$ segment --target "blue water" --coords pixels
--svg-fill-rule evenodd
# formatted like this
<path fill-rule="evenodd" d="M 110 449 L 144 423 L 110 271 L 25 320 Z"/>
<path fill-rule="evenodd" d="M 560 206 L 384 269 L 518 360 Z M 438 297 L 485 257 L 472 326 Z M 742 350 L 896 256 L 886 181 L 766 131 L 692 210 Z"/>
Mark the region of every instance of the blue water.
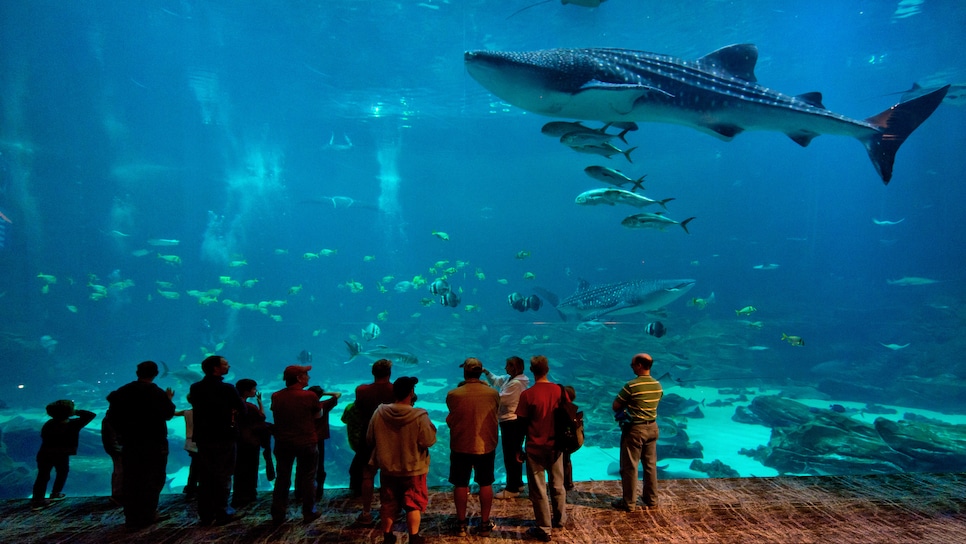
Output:
<path fill-rule="evenodd" d="M 686 4 L 612 0 L 595 9 L 550 2 L 505 19 L 527 2 L 373 0 L 320 2 L 6 2 L 0 12 L 0 207 L 10 219 L 0 239 L 0 397 L 4 419 L 37 414 L 48 401 L 71 396 L 103 412 L 103 396 L 134 377 L 135 363 L 150 358 L 180 369 L 216 349 L 231 361 L 234 377 L 255 377 L 269 393 L 300 350 L 313 352 L 316 380 L 349 388 L 370 378 L 366 361 L 346 365 L 345 343 L 372 321 L 381 327 L 378 343 L 416 353 L 421 365 L 394 373 L 459 381 L 457 363 L 471 354 L 497 370 L 508 355 L 548 354 L 557 380 L 577 383 L 593 373 L 627 380 L 627 362 L 634 351 L 649 350 L 658 362 L 687 360 L 692 381 L 815 385 L 826 376 L 811 368 L 833 360 L 842 380 L 881 386 L 908 374 L 952 386 L 963 383 L 964 228 L 966 107 L 946 102 L 903 144 L 891 184 L 883 187 L 859 142 L 823 135 L 803 149 L 779 133 L 749 132 L 727 143 L 685 127 L 650 123 L 628 136 L 634 162 L 577 154 L 539 132 L 547 119 L 504 104 L 465 73 L 464 50 L 612 46 L 695 58 L 727 44 L 755 43 L 761 52 L 756 71 L 760 84 L 791 94 L 820 90 L 829 110 L 860 119 L 889 108 L 914 81 L 966 82 L 965 11 L 958 2 L 868 2 L 805 6 L 798 2 L 706 2 Z M 670 333 L 660 340 L 644 335 L 642 316 L 603 334 L 576 334 L 576 323 L 561 323 L 551 308 L 520 314 L 507 306 L 506 295 L 540 286 L 566 297 L 580 278 L 596 283 L 645 278 L 694 278 L 697 286 L 660 316 Z M 580 171 L 590 164 L 612 166 L 645 180 L 649 198 L 672 198 L 667 215 L 679 219 L 695 216 L 689 231 L 626 230 L 618 223 L 635 209 L 576 207 L 575 195 L 600 185 Z M 424 286 L 398 293 L 394 285 L 421 275 L 431 281 L 452 265 L 449 283 L 462 290 L 460 307 L 444 308 Z M 958 414 L 966 410 L 954 387 L 924 397 L 924 408 Z M 755 305 L 761 330 L 738 324 L 734 309 Z M 930 285 L 888 285 L 903 276 L 938 280 Z M 225 300 L 243 304 L 280 301 L 264 311 L 230 307 Z M 686 301 L 714 292 L 716 301 L 701 311 Z M 187 292 L 221 289 L 209 305 Z M 803 348 L 780 342 L 782 332 L 804 337 Z M 333 196 L 354 199 L 348 209 L 334 206 Z M 152 246 L 148 240 L 178 240 L 178 245 Z M 179 406 L 187 385 L 161 381 L 178 389 Z M 893 352 L 880 344 L 911 345 Z M 338 455 L 329 474 L 342 472 Z M 305 259 L 327 248 L 335 254 Z"/>

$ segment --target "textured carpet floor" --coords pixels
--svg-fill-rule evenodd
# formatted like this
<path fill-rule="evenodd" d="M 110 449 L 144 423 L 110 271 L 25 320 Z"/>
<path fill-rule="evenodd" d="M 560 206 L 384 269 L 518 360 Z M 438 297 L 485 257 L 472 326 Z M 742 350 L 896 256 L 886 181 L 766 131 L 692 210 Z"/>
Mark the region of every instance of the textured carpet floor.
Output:
<path fill-rule="evenodd" d="M 898 543 L 913 542 L 966 543 L 966 474 L 908 474 L 867 476 L 734 479 L 668 480 L 660 482 L 660 507 L 628 513 L 614 511 L 609 504 L 619 496 L 619 481 L 581 482 L 567 495 L 571 526 L 553 531 L 553 541 L 591 544 L 660 542 L 665 543 Z M 124 528 L 121 510 L 111 507 L 105 497 L 68 498 L 41 511 L 31 511 L 27 500 L 11 500 L 0 503 L 0 543 L 63 543 L 106 544 L 126 542 L 152 543 L 194 543 L 261 542 L 382 543 L 380 530 L 351 527 L 359 506 L 344 490 L 327 490 L 327 499 L 322 504 L 323 518 L 307 525 L 302 522 L 294 503 L 290 509 L 291 520 L 280 527 L 271 526 L 269 514 L 270 493 L 263 493 L 242 519 L 221 527 L 197 528 L 194 506 L 179 495 L 162 495 L 161 511 L 172 518 L 136 533 Z M 526 541 L 525 530 L 532 525 L 533 514 L 528 500 L 495 501 L 492 517 L 498 528 L 488 537 L 458 537 L 452 534 L 454 517 L 451 491 L 447 489 L 433 489 L 421 532 L 433 543 Z M 470 498 L 470 528 L 478 522 L 478 500 Z M 403 525 L 395 525 L 400 544 L 407 542 Z"/>

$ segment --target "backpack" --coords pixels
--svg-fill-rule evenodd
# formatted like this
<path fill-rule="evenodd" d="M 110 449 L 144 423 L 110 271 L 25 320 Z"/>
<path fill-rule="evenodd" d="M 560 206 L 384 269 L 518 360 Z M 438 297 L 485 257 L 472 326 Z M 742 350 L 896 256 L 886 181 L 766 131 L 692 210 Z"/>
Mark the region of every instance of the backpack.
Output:
<path fill-rule="evenodd" d="M 360 410 L 353 401 L 344 408 L 341 421 L 346 424 L 347 436 L 350 447 L 355 452 L 365 451 L 366 445 L 367 422 L 362 421 L 362 415 Z"/>
<path fill-rule="evenodd" d="M 583 411 L 578 411 L 578 406 L 569 400 L 563 387 L 561 385 L 561 399 L 553 411 L 554 425 L 554 449 L 567 454 L 577 451 L 582 445 L 584 441 Z"/>

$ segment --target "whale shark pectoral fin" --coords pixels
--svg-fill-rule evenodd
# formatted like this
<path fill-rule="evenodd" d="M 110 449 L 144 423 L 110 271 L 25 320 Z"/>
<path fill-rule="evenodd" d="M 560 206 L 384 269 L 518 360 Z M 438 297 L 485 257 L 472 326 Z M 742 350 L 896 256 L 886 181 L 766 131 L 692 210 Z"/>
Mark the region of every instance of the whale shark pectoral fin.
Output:
<path fill-rule="evenodd" d="M 575 94 L 591 102 L 608 104 L 615 112 L 621 115 L 629 115 L 639 104 L 649 102 L 656 93 L 672 99 L 674 95 L 657 87 L 637 84 L 621 84 L 601 82 L 597 80 L 591 80 L 583 85 Z"/>

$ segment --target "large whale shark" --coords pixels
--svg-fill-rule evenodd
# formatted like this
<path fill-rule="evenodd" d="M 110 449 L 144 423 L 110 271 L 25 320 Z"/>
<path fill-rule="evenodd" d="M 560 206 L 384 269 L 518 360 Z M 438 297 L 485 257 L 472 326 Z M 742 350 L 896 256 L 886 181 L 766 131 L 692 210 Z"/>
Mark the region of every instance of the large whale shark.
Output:
<path fill-rule="evenodd" d="M 535 288 L 558 312 L 564 321 L 574 318 L 581 321 L 595 320 L 606 317 L 631 314 L 657 310 L 676 300 L 694 286 L 695 281 L 691 279 L 667 280 L 638 280 L 592 285 L 581 278 L 577 291 L 562 301 L 554 294 L 544 289 Z"/>
<path fill-rule="evenodd" d="M 696 60 L 685 60 L 648 52 L 611 48 L 579 49 L 555 49 L 525 52 L 471 51 L 464 53 L 465 64 L 470 75 L 495 95 L 517 107 L 546 116 L 607 122 L 648 121 L 687 125 L 727 141 L 745 130 L 781 131 L 804 148 L 819 134 L 834 134 L 854 137 L 863 143 L 884 184 L 891 180 L 896 151 L 909 135 L 938 107 L 949 89 L 948 85 L 892 107 L 864 120 L 853 119 L 827 110 L 822 103 L 822 95 L 816 92 L 792 96 L 758 85 L 754 73 L 759 51 L 751 43 L 724 47 Z"/>

